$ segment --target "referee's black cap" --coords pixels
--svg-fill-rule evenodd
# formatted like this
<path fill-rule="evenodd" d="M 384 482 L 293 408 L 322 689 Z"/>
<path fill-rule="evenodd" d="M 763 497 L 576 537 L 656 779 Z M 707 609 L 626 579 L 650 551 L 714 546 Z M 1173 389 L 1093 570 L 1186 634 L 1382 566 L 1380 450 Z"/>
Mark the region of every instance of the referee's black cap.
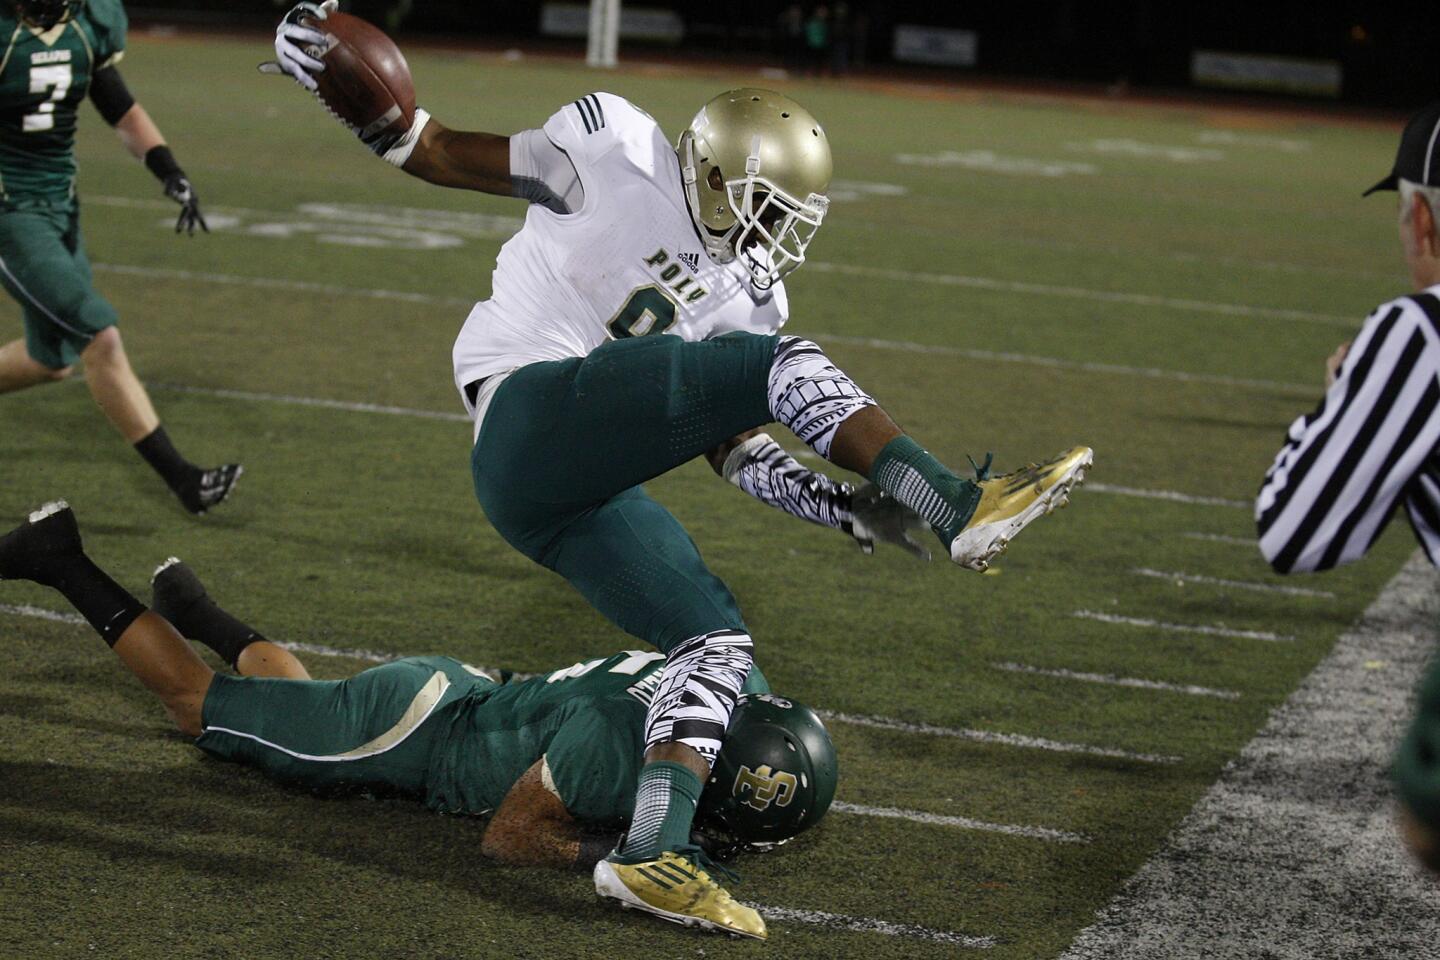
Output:
<path fill-rule="evenodd" d="M 1362 197 L 1381 190 L 1397 190 L 1400 178 L 1424 186 L 1440 186 L 1440 100 L 1427 106 L 1410 118 L 1403 132 L 1392 172 L 1365 192 Z"/>

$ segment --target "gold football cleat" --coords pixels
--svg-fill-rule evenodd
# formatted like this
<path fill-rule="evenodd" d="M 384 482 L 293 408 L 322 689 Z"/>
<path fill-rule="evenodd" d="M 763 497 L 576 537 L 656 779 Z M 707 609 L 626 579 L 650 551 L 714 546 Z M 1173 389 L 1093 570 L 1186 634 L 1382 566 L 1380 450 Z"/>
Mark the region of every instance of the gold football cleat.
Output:
<path fill-rule="evenodd" d="M 666 851 L 657 859 L 634 864 L 625 864 L 603 859 L 597 863 L 593 875 L 597 892 L 601 897 L 618 901 L 624 908 L 641 910 L 675 923 L 752 938 L 764 939 L 768 936 L 764 921 L 756 911 L 736 901 L 700 867 L 674 852 Z"/>
<path fill-rule="evenodd" d="M 971 518 L 950 543 L 951 561 L 969 569 L 984 571 L 992 560 L 1003 552 L 1015 535 L 1033 520 L 1066 504 L 1071 490 L 1082 483 L 1086 472 L 1093 460 L 1093 450 L 1084 446 L 1075 446 L 1053 459 L 1003 475 L 978 481 L 982 496 Z"/>

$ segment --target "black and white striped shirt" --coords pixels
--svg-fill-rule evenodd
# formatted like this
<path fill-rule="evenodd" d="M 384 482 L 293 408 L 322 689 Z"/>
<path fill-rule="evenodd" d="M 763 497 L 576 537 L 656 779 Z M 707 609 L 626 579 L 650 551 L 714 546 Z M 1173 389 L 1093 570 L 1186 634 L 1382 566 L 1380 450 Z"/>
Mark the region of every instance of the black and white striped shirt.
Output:
<path fill-rule="evenodd" d="M 1359 559 L 1378 537 L 1402 500 L 1417 536 L 1433 563 L 1440 563 L 1440 385 L 1440 292 L 1440 286 L 1384 304 L 1367 318 L 1334 382 L 1315 411 L 1296 420 L 1289 429 L 1286 442 L 1266 475 L 1255 505 L 1261 552 L 1277 571 L 1284 572 L 1323 570 Z"/>

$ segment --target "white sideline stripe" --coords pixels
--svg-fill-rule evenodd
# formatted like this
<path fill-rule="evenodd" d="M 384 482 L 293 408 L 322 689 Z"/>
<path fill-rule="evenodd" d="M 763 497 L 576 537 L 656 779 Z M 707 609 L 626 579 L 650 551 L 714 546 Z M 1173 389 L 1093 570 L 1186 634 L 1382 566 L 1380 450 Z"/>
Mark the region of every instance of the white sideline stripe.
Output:
<path fill-rule="evenodd" d="M 814 925 L 835 929 L 925 940 L 973 949 L 989 949 L 999 942 L 993 937 L 979 937 L 933 929 L 917 925 L 891 922 L 872 918 L 849 916 L 814 910 L 802 910 L 771 906 L 750 902 L 744 904 L 757 910 L 765 919 Z"/>
<path fill-rule="evenodd" d="M 1272 713 L 1256 737 L 1230 762 L 1160 848 L 1077 937 L 1061 960 L 1172 960 L 1195 957 L 1268 957 L 1277 960 L 1350 960 L 1360 957 L 1434 957 L 1440 938 L 1440 887 L 1405 852 L 1397 832 L 1387 767 L 1414 706 L 1414 693 L 1440 638 L 1440 581 L 1418 550 L 1298 688 Z"/>
<path fill-rule="evenodd" d="M 1133 568 L 1131 572 L 1137 575 L 1157 579 L 1226 587 L 1261 592 L 1275 593 L 1292 596 L 1333 599 L 1336 595 L 1330 591 L 1309 588 L 1225 579 L 1203 575 L 1162 571 L 1149 568 Z"/>
<path fill-rule="evenodd" d="M 1357 318 L 1297 310 L 1204 301 L 1118 291 L 1109 291 L 972 276 L 928 273 L 889 268 L 807 261 L 812 271 L 898 281 L 905 283 L 924 283 L 1057 298 L 1077 299 L 1251 318 L 1305 321 L 1357 328 Z"/>
<path fill-rule="evenodd" d="M 1250 547 L 1258 549 L 1257 539 L 1199 532 L 1185 532 L 1181 535 L 1189 539 Z"/>
<path fill-rule="evenodd" d="M 888 718 L 819 711 L 825 719 L 858 725 L 915 733 L 955 737 L 979 742 L 1091 755 L 1165 764 L 1178 762 L 1181 757 L 1134 753 L 1120 749 L 1068 743 L 1027 736 L 988 731 L 951 728 L 905 722 Z M 351 650 L 304 642 L 269 641 L 286 650 L 382 663 L 400 659 L 402 655 L 359 649 Z M 5 613 L 84 626 L 87 621 L 77 616 L 30 606 L 14 606 L 0 605 L 0 613 Z M 488 671 L 492 668 L 479 667 Z"/>
<path fill-rule="evenodd" d="M 825 720 L 874 728 L 917 734 L 949 737 L 983 743 L 1066 753 L 1073 753 L 1159 764 L 1179 763 L 1182 757 L 1133 752 L 1121 749 L 1058 741 L 1025 735 L 964 728 L 943 727 L 924 723 L 916 723 L 890 718 L 859 715 L 818 709 L 817 713 Z"/>
<path fill-rule="evenodd" d="M 1229 700 L 1238 700 L 1242 696 L 1239 692 L 1194 685 L 1187 685 L 1107 674 L 1074 671 L 1062 668 L 1044 668 L 1012 662 L 999 662 L 991 664 L 994 668 L 1006 671 L 1100 684 L 1172 692 L 1195 696 L 1203 696 Z"/>
<path fill-rule="evenodd" d="M 344 401 L 295 395 L 273 394 L 218 388 L 212 388 L 164 383 L 152 383 L 151 388 L 180 393 L 285 405 L 313 407 L 351 412 L 371 413 L 450 422 L 471 423 L 467 414 L 456 412 L 443 412 L 359 402 Z"/>
<path fill-rule="evenodd" d="M 1086 610 L 1078 610 L 1071 614 L 1074 618 L 1088 619 L 1111 624 L 1134 626 L 1176 632 L 1244 639 L 1250 639 L 1277 642 L 1293 641 L 1295 637 L 1264 631 L 1253 631 L 1230 628 L 1222 626 L 1177 624 L 1142 618 L 1131 617 Z"/>
<path fill-rule="evenodd" d="M 1090 482 L 1085 485 L 1086 490 L 1094 492 L 1168 501 L 1197 505 L 1230 507 L 1240 509 L 1251 509 L 1253 504 L 1247 501 L 1195 495 L 1172 491 L 1135 488 Z"/>
<path fill-rule="evenodd" d="M 815 339 L 881 349 L 962 357 L 975 360 L 1013 363 L 1051 368 L 1141 377 L 1185 383 L 1198 383 L 1258 389 L 1311 398 L 1317 392 L 1313 385 L 1200 373 L 1071 360 L 1017 353 L 967 349 L 920 343 L 814 332 L 805 334 Z M 353 287 L 287 279 L 251 277 L 219 273 L 96 262 L 94 270 L 111 274 L 293 291 L 339 297 L 343 296 L 463 308 L 468 310 L 475 302 L 469 299 L 373 288 Z"/>
<path fill-rule="evenodd" d="M 936 814 L 890 807 L 879 807 L 834 801 L 829 809 L 843 813 L 904 820 L 914 822 L 1039 839 L 1065 843 L 1089 843 L 1091 839 L 1083 835 L 1051 828 L 995 823 L 957 816 Z"/>

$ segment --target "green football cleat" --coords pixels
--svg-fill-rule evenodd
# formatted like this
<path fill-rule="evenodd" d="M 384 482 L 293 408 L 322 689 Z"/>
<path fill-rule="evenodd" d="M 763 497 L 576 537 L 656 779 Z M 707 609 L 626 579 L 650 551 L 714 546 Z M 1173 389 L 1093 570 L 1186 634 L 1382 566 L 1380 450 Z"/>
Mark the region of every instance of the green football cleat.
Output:
<path fill-rule="evenodd" d="M 1071 490 L 1081 484 L 1093 460 L 1093 450 L 1084 446 L 1077 446 L 1048 461 L 1031 465 L 1011 473 L 978 481 L 981 497 L 970 519 L 949 544 L 952 562 L 966 568 L 983 572 L 992 560 L 1003 552 L 1016 534 L 1034 520 L 1066 504 Z"/>
<path fill-rule="evenodd" d="M 623 908 L 640 910 L 678 924 L 758 939 L 767 939 L 765 922 L 755 910 L 736 901 L 697 864 L 675 852 L 665 851 L 658 859 L 629 864 L 605 858 L 597 863 L 593 874 L 597 893 L 603 898 L 617 900 Z"/>

